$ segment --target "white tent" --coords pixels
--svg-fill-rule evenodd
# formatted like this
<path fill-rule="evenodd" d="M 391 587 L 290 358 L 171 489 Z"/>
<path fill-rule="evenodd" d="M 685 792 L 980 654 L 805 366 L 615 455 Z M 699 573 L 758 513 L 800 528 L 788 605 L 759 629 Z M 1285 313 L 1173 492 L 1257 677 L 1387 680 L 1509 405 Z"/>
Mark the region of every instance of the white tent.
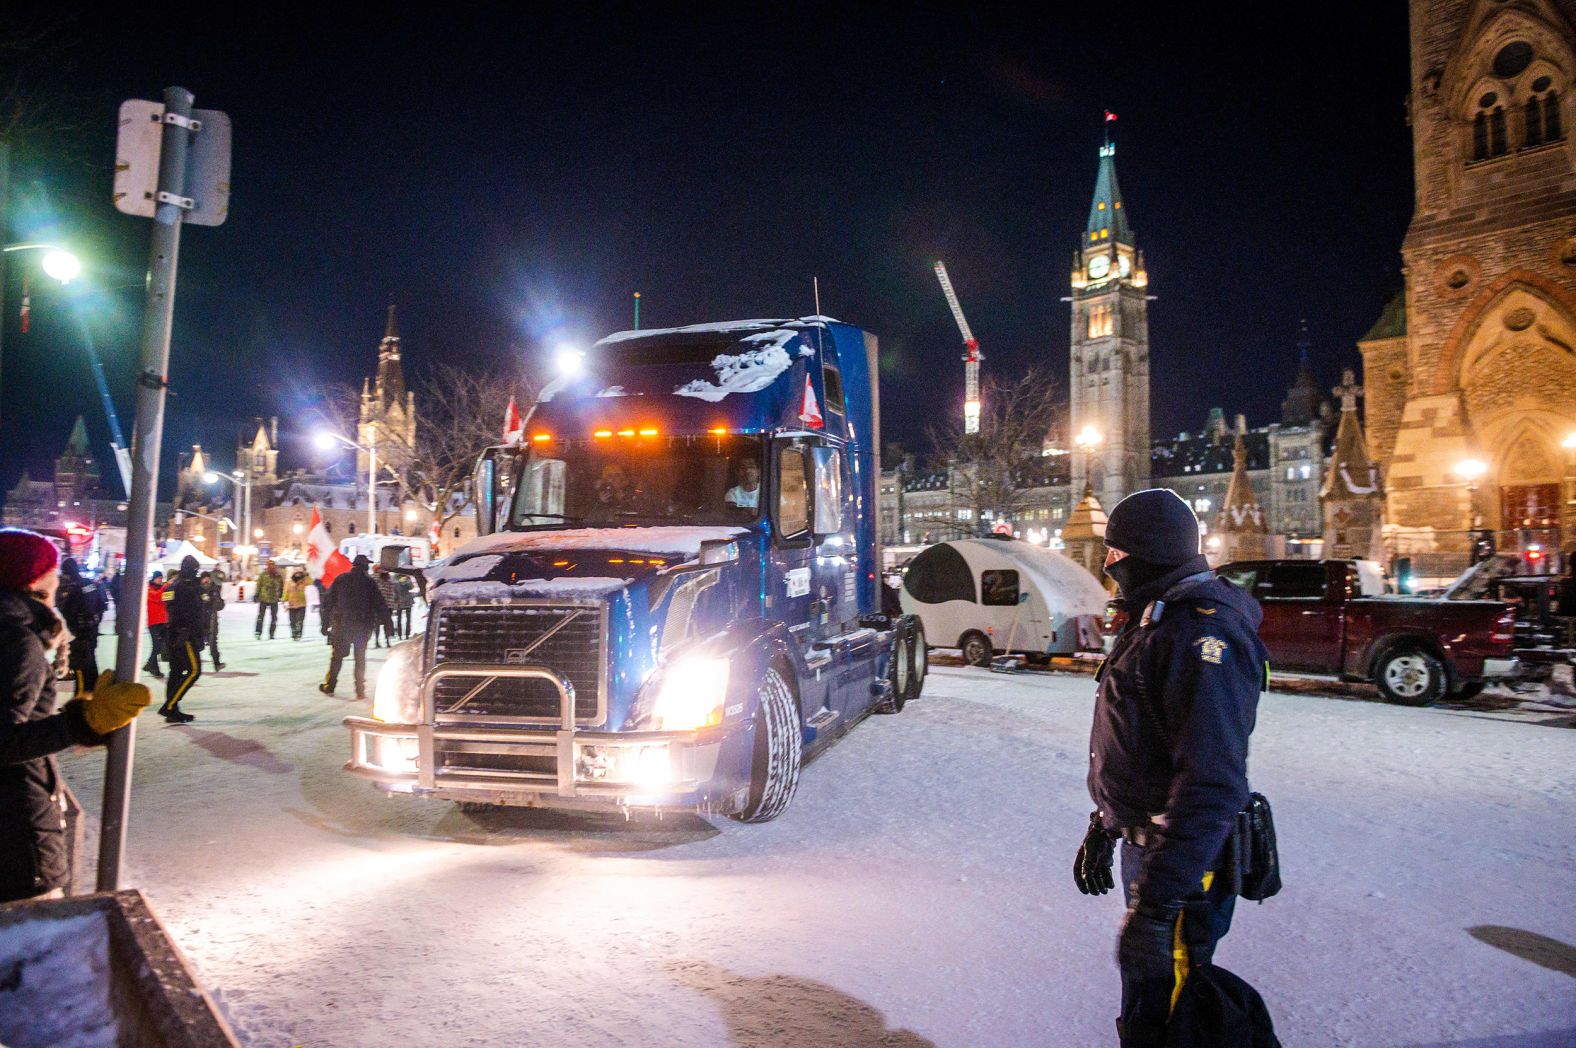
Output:
<path fill-rule="evenodd" d="M 157 567 L 164 572 L 167 577 L 172 575 L 179 570 L 182 560 L 187 556 L 195 557 L 201 570 L 210 570 L 218 564 L 217 560 L 204 554 L 188 541 L 182 540 L 168 548 L 163 557 L 158 562 Z"/>

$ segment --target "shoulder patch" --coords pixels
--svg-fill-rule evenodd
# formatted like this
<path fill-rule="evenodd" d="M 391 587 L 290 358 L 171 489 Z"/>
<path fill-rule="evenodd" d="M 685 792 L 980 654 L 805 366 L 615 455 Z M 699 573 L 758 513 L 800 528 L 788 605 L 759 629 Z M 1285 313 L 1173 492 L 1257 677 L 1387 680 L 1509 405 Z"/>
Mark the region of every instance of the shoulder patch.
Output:
<path fill-rule="evenodd" d="M 1226 641 L 1211 635 L 1206 635 L 1193 643 L 1199 648 L 1201 660 L 1208 663 L 1221 664 L 1223 655 L 1227 647 Z"/>

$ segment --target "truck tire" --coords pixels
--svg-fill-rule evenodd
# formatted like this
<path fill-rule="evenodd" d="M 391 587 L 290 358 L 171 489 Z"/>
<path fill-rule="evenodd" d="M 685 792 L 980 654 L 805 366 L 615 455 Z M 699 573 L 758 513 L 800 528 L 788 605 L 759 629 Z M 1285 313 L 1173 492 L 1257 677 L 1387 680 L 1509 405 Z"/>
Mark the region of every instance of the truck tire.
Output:
<path fill-rule="evenodd" d="M 907 698 L 908 702 L 920 697 L 928 669 L 928 650 L 922 621 L 915 617 L 913 621 L 910 649 L 911 666 L 909 677 L 911 691 Z"/>
<path fill-rule="evenodd" d="M 756 731 L 751 785 L 746 806 L 731 817 L 743 823 L 765 822 L 777 817 L 787 808 L 796 790 L 801 768 L 803 737 L 793 693 L 779 668 L 772 666 L 766 670 L 759 688 L 760 711 Z"/>
<path fill-rule="evenodd" d="M 895 631 L 884 684 L 885 696 L 874 706 L 874 712 L 882 714 L 895 714 L 901 711 L 909 698 L 911 689 L 913 637 L 912 631 L 906 623 L 900 623 Z"/>
<path fill-rule="evenodd" d="M 1375 681 L 1381 694 L 1390 702 L 1419 707 L 1431 705 L 1446 694 L 1448 677 L 1443 663 L 1433 655 L 1416 647 L 1397 647 L 1389 650 L 1380 658 L 1375 669 Z"/>
<path fill-rule="evenodd" d="M 993 655 L 993 649 L 990 641 L 982 632 L 971 630 L 964 633 L 959 642 L 959 646 L 965 663 L 972 666 L 989 666 Z"/>

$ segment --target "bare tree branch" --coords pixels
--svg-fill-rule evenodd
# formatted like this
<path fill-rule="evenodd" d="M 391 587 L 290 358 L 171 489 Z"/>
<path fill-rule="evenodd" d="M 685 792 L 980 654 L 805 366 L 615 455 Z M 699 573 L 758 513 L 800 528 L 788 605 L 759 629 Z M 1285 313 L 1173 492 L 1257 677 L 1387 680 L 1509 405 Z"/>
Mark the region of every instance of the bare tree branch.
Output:
<path fill-rule="evenodd" d="M 934 452 L 934 469 L 946 471 L 953 507 L 969 510 L 969 520 L 949 520 L 945 529 L 955 533 L 949 537 L 978 534 L 986 530 L 985 519 L 1016 518 L 1051 480 L 1052 460 L 1042 454 L 1049 437 L 1064 430 L 1065 408 L 1060 384 L 1053 372 L 1035 367 L 1014 381 L 988 375 L 982 384 L 982 409 L 978 434 L 964 434 L 961 419 L 930 427 L 926 434 Z"/>

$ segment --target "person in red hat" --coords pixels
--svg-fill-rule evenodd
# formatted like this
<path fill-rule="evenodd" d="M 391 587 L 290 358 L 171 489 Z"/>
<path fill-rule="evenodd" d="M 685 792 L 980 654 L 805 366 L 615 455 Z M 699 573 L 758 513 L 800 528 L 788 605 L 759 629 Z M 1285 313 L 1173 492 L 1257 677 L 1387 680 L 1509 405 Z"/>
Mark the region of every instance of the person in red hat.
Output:
<path fill-rule="evenodd" d="M 53 605 L 58 585 L 59 552 L 46 537 L 21 529 L 0 529 L 0 902 L 59 895 L 69 886 L 68 847 L 61 803 L 62 777 L 52 755 L 73 745 L 104 745 L 110 734 L 129 723 L 152 699 L 147 687 L 137 682 L 117 682 L 110 670 L 99 675 L 90 695 L 69 701 L 57 711 L 55 689 L 56 665 L 63 659 L 72 637 Z"/>

